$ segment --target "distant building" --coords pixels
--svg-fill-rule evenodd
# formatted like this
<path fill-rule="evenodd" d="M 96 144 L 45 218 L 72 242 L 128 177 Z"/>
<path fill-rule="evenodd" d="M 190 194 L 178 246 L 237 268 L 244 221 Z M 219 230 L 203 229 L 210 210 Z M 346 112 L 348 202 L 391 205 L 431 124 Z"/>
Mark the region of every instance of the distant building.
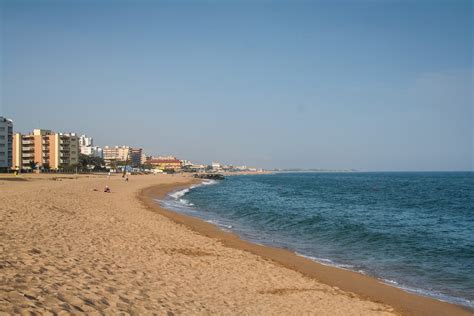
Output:
<path fill-rule="evenodd" d="M 143 165 L 146 163 L 147 159 L 147 158 L 146 154 L 142 152 L 140 159 L 140 164 Z"/>
<path fill-rule="evenodd" d="M 150 164 L 153 168 L 161 170 L 170 170 L 177 171 L 181 169 L 181 161 L 175 158 L 176 157 L 170 157 L 172 158 L 162 159 L 151 159 L 146 161 L 146 164 Z"/>
<path fill-rule="evenodd" d="M 81 135 L 79 138 L 80 153 L 84 155 L 90 156 L 93 157 L 98 157 L 102 158 L 103 156 L 103 150 L 101 147 L 97 146 L 93 146 L 93 139 L 92 137 L 88 137 L 85 135 Z"/>
<path fill-rule="evenodd" d="M 151 159 L 167 160 L 174 160 L 178 159 L 174 156 L 169 155 L 167 156 L 156 156 Z"/>
<path fill-rule="evenodd" d="M 219 162 L 212 162 L 211 166 L 212 168 L 212 170 L 217 171 L 221 169 L 221 166 Z"/>
<path fill-rule="evenodd" d="M 79 144 L 81 148 L 84 147 L 92 147 L 93 145 L 93 139 L 92 137 L 88 137 L 84 134 L 79 137 Z"/>
<path fill-rule="evenodd" d="M 127 146 L 105 146 L 103 149 L 103 158 L 107 166 L 111 166 L 113 163 L 118 162 L 127 162 L 130 158 L 130 151 L 131 147 Z"/>
<path fill-rule="evenodd" d="M 49 130 L 35 129 L 31 133 L 24 135 L 17 133 L 13 135 L 13 163 L 12 168 L 17 169 L 46 168 L 55 169 L 78 164 L 79 160 L 79 139 L 75 133 L 56 133 Z"/>
<path fill-rule="evenodd" d="M 141 165 L 142 155 L 142 149 L 140 148 L 130 148 L 130 163 L 132 167 L 137 167 Z"/>
<path fill-rule="evenodd" d="M 191 161 L 187 160 L 180 160 L 181 162 L 182 167 L 186 167 L 194 165 L 193 164 Z"/>
<path fill-rule="evenodd" d="M 13 136 L 13 121 L 4 117 L 0 117 L 0 169 L 7 169 L 12 166 Z"/>
<path fill-rule="evenodd" d="M 92 157 L 96 157 L 103 158 L 103 150 L 101 147 L 97 146 L 90 146 L 86 147 L 81 147 L 81 154 L 83 154 Z"/>
<path fill-rule="evenodd" d="M 183 170 L 191 172 L 205 172 L 207 167 L 206 165 L 198 164 L 193 164 L 189 165 L 183 166 Z"/>

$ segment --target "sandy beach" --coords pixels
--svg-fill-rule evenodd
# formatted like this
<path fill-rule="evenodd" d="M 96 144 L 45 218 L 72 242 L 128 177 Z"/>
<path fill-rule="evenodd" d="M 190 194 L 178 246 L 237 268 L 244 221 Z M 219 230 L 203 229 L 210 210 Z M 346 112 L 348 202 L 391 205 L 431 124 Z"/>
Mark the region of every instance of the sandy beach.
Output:
<path fill-rule="evenodd" d="M 109 178 L 105 175 L 25 175 L 17 178 L 0 176 L 0 312 L 7 314 L 27 314 L 31 312 L 42 314 L 157 314 L 161 315 L 190 314 L 298 315 L 305 314 L 330 315 L 468 315 L 472 313 L 457 306 L 410 294 L 383 284 L 372 278 L 348 271 L 320 265 L 286 251 L 247 243 L 204 222 L 161 209 L 153 200 L 172 190 L 189 185 L 198 180 L 181 175 L 132 176 L 127 184 L 118 174 Z M 111 194 L 102 192 L 105 185 L 110 185 Z"/>

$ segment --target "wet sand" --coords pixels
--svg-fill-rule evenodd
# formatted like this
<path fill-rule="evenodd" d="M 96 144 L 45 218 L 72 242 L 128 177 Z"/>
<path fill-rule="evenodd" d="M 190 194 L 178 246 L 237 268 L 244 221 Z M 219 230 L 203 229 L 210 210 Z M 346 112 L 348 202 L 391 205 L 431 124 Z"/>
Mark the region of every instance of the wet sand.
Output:
<path fill-rule="evenodd" d="M 326 282 L 326 267 L 320 266 L 319 276 L 304 270 L 298 260 L 304 261 L 313 272 L 314 263 L 281 250 L 249 244 L 204 222 L 167 211 L 159 207 L 152 199 L 161 197 L 171 190 L 188 185 L 197 180 L 179 175 L 131 176 L 128 184 L 117 174 L 109 179 L 104 175 L 76 176 L 22 175 L 28 181 L 7 181 L 0 176 L 0 313 L 13 314 L 25 314 L 32 312 L 43 314 L 147 314 L 156 313 L 161 315 L 186 314 L 292 314 L 345 315 L 392 315 L 395 311 L 408 312 L 382 298 L 377 299 L 343 286 L 361 281 L 357 277 L 331 272 L 338 283 Z M 431 308 L 437 308 L 432 315 L 460 315 L 468 313 L 458 307 L 406 294 Z M 108 184 L 113 191 L 109 194 L 101 191 Z M 430 309 L 412 310 L 421 315 Z M 366 288 L 365 282 L 357 287 Z"/>

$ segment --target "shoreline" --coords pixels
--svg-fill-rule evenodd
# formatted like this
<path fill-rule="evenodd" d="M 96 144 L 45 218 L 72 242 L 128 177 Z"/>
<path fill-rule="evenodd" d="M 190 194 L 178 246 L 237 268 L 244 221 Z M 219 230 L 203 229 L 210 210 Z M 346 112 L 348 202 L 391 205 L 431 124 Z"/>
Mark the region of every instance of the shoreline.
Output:
<path fill-rule="evenodd" d="M 308 277 L 330 286 L 336 287 L 344 291 L 353 293 L 365 300 L 389 305 L 402 315 L 474 315 L 474 312 L 466 307 L 407 292 L 399 288 L 383 283 L 374 277 L 332 266 L 325 265 L 299 255 L 291 251 L 279 248 L 257 244 L 240 239 L 238 235 L 221 230 L 218 226 L 195 217 L 181 214 L 161 207 L 153 199 L 162 198 L 168 193 L 176 190 L 188 188 L 192 185 L 202 181 L 193 179 L 187 184 L 162 184 L 150 186 L 139 191 L 136 196 L 149 210 L 157 213 L 200 234 L 217 240 L 227 247 L 247 251 L 264 259 L 269 260 L 278 265 L 298 272 Z"/>

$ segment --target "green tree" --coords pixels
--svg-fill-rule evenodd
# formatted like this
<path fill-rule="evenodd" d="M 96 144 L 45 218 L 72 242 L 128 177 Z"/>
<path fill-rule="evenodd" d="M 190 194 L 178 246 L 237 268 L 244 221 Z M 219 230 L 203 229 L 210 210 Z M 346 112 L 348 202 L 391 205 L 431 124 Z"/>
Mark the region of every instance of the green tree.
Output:
<path fill-rule="evenodd" d="M 80 154 L 79 158 L 79 162 L 78 164 L 82 171 L 83 170 L 104 170 L 105 168 L 105 163 L 103 159 L 99 157 L 93 157 L 82 154 Z"/>

